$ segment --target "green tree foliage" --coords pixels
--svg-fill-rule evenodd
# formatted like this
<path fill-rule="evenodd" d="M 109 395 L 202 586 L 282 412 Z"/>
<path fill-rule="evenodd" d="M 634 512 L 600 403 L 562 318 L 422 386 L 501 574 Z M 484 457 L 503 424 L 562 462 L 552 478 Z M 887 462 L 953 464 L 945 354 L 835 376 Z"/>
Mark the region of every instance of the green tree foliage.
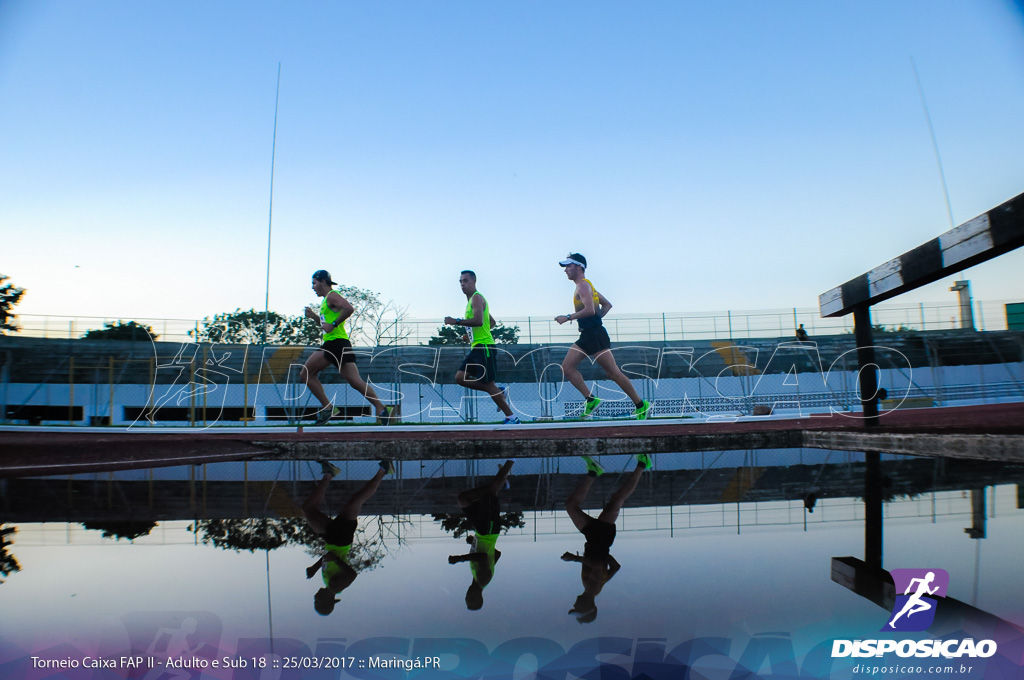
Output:
<path fill-rule="evenodd" d="M 349 286 L 340 286 L 335 290 L 353 305 L 354 312 L 344 323 L 354 344 L 372 345 L 394 344 L 408 336 L 412 330 L 401 323 L 406 317 L 406 310 L 398 307 L 393 301 L 383 302 L 377 293 L 365 289 Z M 203 342 L 234 344 L 259 344 L 263 342 L 264 311 L 237 309 L 233 312 L 219 314 L 204 319 L 198 332 L 190 331 L 189 335 Z M 272 311 L 266 314 L 266 343 L 270 345 L 317 345 L 321 343 L 322 333 L 319 324 L 303 314 L 288 316 Z M 319 310 L 320 300 L 310 304 L 314 310 Z"/>
<path fill-rule="evenodd" d="M 315 545 L 318 539 L 317 535 L 309 529 L 305 520 L 295 518 L 281 519 L 251 518 L 238 520 L 226 519 L 211 519 L 198 521 L 196 528 L 201 535 L 202 543 L 224 549 L 238 551 L 273 550 L 288 544 L 307 545 Z"/>
<path fill-rule="evenodd" d="M 113 538 L 118 541 L 123 538 L 132 541 L 136 538 L 147 535 L 158 525 L 154 522 L 144 521 L 107 521 L 95 522 L 81 522 L 82 526 L 87 529 L 101 531 L 104 538 Z"/>
<path fill-rule="evenodd" d="M 236 520 L 224 519 L 199 520 L 192 529 L 201 535 L 202 543 L 227 550 L 254 552 L 258 550 L 273 550 L 287 545 L 304 546 L 309 554 L 319 557 L 324 551 L 324 538 L 310 529 L 305 519 L 293 518 L 270 519 L 266 517 Z M 364 523 L 357 529 L 348 558 L 349 565 L 357 572 L 373 570 L 386 554 L 383 543 L 382 522 L 381 518 L 376 529 L 370 524 L 370 531 Z"/>
<path fill-rule="evenodd" d="M 499 325 L 491 330 L 494 339 L 497 344 L 518 344 L 520 329 L 518 325 L 512 326 Z"/>
<path fill-rule="evenodd" d="M 90 340 L 133 340 L 138 341 L 148 339 L 155 341 L 159 337 L 150 326 L 131 321 L 106 322 L 103 329 L 92 329 L 81 337 Z"/>
<path fill-rule="evenodd" d="M 263 311 L 237 309 L 233 312 L 223 313 L 204 318 L 199 329 L 197 340 L 204 342 L 232 344 L 259 344 L 263 342 L 264 321 L 265 315 Z M 320 344 L 321 331 L 316 322 L 301 315 L 285 316 L 272 311 L 266 314 L 266 343 L 272 345 L 307 345 Z M 190 336 L 196 337 L 196 331 L 189 331 Z"/>
<path fill-rule="evenodd" d="M 407 317 L 407 308 L 399 307 L 392 299 L 386 302 L 381 299 L 379 294 L 366 289 L 350 286 L 341 285 L 335 290 L 353 306 L 354 312 L 345 322 L 348 332 L 354 343 L 376 346 L 397 344 L 411 334 L 412 329 L 402 324 Z"/>
<path fill-rule="evenodd" d="M 21 567 L 13 555 L 8 552 L 8 548 L 11 544 L 9 537 L 13 535 L 17 531 L 16 527 L 5 527 L 0 523 L 0 576 L 7 576 L 13 573 L 20 571 Z M 5 581 L 0 577 L 0 584 Z"/>
<path fill-rule="evenodd" d="M 18 304 L 25 291 L 24 289 L 16 287 L 12 284 L 3 282 L 9 280 L 7 276 L 0 274 L 0 294 L 0 336 L 6 331 L 17 332 L 20 328 L 11 322 L 15 317 L 12 311 L 13 307 Z"/>
<path fill-rule="evenodd" d="M 467 341 L 463 338 L 464 332 L 461 327 L 447 325 L 438 328 L 437 334 L 431 337 L 427 344 L 432 346 L 445 345 L 467 345 Z M 497 344 L 518 344 L 520 329 L 518 325 L 512 326 L 498 325 L 491 329 L 492 336 Z"/>
<path fill-rule="evenodd" d="M 467 345 L 468 343 L 464 338 L 464 334 L 461 327 L 447 325 L 439 327 L 436 335 L 432 336 L 427 344 L 433 346 L 442 345 Z"/>
<path fill-rule="evenodd" d="M 473 525 L 464 513 L 433 513 L 434 520 L 440 522 L 443 529 L 448 532 L 452 532 L 455 538 L 460 538 L 469 532 L 473 531 Z M 525 528 L 525 522 L 521 511 L 501 513 L 498 525 L 501 533 L 506 533 L 511 528 Z"/>

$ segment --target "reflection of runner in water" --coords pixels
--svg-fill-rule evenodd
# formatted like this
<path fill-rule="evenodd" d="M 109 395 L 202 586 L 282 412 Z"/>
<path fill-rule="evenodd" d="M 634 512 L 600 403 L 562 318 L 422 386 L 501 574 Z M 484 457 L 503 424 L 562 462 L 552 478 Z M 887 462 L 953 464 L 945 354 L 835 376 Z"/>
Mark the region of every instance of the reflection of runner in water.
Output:
<path fill-rule="evenodd" d="M 480 610 L 483 605 L 483 590 L 492 580 L 496 563 L 502 554 L 496 548 L 496 542 L 500 534 L 500 510 L 498 495 L 506 482 L 514 461 L 507 460 L 489 484 L 462 492 L 458 496 L 459 505 L 474 528 L 474 536 L 466 538 L 472 547 L 470 553 L 463 555 L 453 555 L 449 557 L 449 564 L 469 561 L 473 578 L 465 597 L 467 608 L 471 610 Z"/>
<path fill-rule="evenodd" d="M 915 593 L 909 597 L 904 606 L 893 618 L 888 624 L 890 628 L 894 627 L 895 621 L 905 614 L 908 618 L 915 613 L 925 611 L 932 608 L 931 604 L 920 599 L 925 595 L 930 595 L 935 593 L 939 589 L 938 585 L 930 589 L 928 587 L 934 580 L 935 576 L 934 572 L 929 571 L 924 578 L 917 578 L 911 579 L 905 592 L 904 595 L 908 595 L 913 588 L 915 583 L 919 584 Z"/>
<path fill-rule="evenodd" d="M 586 476 L 579 483 L 566 502 L 566 510 L 574 524 L 586 539 L 583 556 L 567 552 L 560 558 L 565 561 L 581 562 L 581 578 L 585 591 L 576 598 L 573 608 L 567 613 L 576 615 L 579 623 L 587 623 L 596 619 L 597 611 L 595 599 L 605 585 L 619 570 L 620 564 L 609 554 L 616 535 L 615 522 L 622 507 L 635 490 L 643 471 L 650 468 L 652 464 L 648 454 L 638 454 L 637 466 L 627 479 L 611 497 L 596 519 L 583 512 L 581 506 L 596 478 L 604 472 L 603 468 L 588 456 L 583 456 L 588 471 Z"/>
<path fill-rule="evenodd" d="M 363 487 L 352 496 L 333 520 L 319 509 L 324 503 L 325 495 L 330 482 L 341 470 L 327 461 L 321 461 L 323 476 L 313 493 L 301 506 L 311 530 L 325 537 L 325 554 L 306 570 L 308 579 L 321 570 L 324 586 L 315 594 L 314 603 L 315 610 L 322 615 L 330 614 L 339 600 L 335 596 L 350 585 L 358 574 L 349 564 L 347 558 L 352 545 L 362 504 L 373 496 L 384 476 L 396 472 L 392 461 L 385 460 L 380 462 L 378 471 Z"/>
<path fill-rule="evenodd" d="M 180 628 L 160 628 L 146 651 L 147 655 L 158 658 L 163 662 L 173 659 L 187 658 L 192 656 L 202 647 L 202 642 L 197 642 L 194 647 L 189 645 L 188 638 L 197 631 L 198 621 L 192 617 L 186 617 L 182 620 Z M 155 680 L 159 678 L 189 678 L 193 675 L 191 669 L 166 668 L 164 662 L 150 669 L 143 680 Z"/>

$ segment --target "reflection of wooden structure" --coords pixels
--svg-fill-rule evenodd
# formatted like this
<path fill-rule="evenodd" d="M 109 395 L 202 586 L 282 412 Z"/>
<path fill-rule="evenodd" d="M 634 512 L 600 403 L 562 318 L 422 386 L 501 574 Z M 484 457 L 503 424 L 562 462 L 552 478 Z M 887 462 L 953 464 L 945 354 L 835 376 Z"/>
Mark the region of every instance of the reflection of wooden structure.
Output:
<path fill-rule="evenodd" d="M 483 425 L 374 427 L 270 428 L 167 429 L 156 432 L 143 428 L 131 431 L 78 428 L 0 428 L 0 477 L 148 467 L 233 459 L 360 460 L 432 460 L 512 458 L 793 448 L 805 447 L 849 451 L 872 451 L 922 456 L 1024 462 L 1024 402 L 976 406 L 892 411 L 881 418 L 882 427 L 865 430 L 862 418 L 839 414 L 787 419 L 749 418 L 738 421 L 713 419 L 539 423 L 512 427 Z"/>
<path fill-rule="evenodd" d="M 308 494 L 313 481 L 288 479 L 246 479 L 247 470 L 238 463 L 238 481 L 207 480 L 203 466 L 182 467 L 182 479 L 123 480 L 107 474 L 80 478 L 9 479 L 0 489 L 0 512 L 10 522 L 77 522 L 107 520 L 233 519 L 302 516 L 297 503 Z M 828 499 L 853 499 L 864 494 L 865 463 L 838 463 L 834 464 L 714 468 L 652 471 L 630 498 L 628 508 L 677 507 L 791 501 L 802 506 L 805 495 L 812 489 L 820 505 Z M 1017 482 L 1024 486 L 1024 470 L 991 463 L 907 459 L 882 462 L 879 472 L 888 480 L 887 495 L 912 497 L 934 491 L 956 491 Z M 386 479 L 364 509 L 369 514 L 426 514 L 450 512 L 459 490 L 473 486 L 476 478 L 461 476 Z M 508 509 L 520 511 L 559 511 L 580 478 L 578 472 L 515 475 L 511 487 L 502 493 L 502 502 Z M 595 487 L 592 500 L 597 508 L 617 486 L 610 471 Z M 328 492 L 328 504 L 340 502 L 358 481 L 337 479 Z"/>

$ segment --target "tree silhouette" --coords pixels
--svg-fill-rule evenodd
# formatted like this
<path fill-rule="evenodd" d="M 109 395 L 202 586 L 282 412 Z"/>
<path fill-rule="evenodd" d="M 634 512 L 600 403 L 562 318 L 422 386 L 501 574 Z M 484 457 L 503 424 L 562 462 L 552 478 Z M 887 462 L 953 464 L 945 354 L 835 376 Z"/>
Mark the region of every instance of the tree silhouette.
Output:
<path fill-rule="evenodd" d="M 233 312 L 222 313 L 204 319 L 198 332 L 189 330 L 189 335 L 206 342 L 238 344 L 259 344 L 263 342 L 264 322 L 266 317 L 266 343 L 270 345 L 319 345 L 323 334 L 318 323 L 302 314 L 288 316 L 271 311 L 266 313 L 254 309 L 246 310 L 237 309 Z M 394 301 L 383 302 L 378 294 L 365 289 L 349 286 L 340 286 L 335 290 L 352 304 L 355 312 L 345 320 L 345 327 L 354 344 L 360 343 L 372 346 L 396 344 L 410 335 L 413 329 L 403 324 L 408 310 L 399 307 Z M 311 304 L 315 309 L 319 309 L 319 301 Z"/>
<path fill-rule="evenodd" d="M 468 345 L 467 341 L 463 339 L 463 331 L 460 327 L 447 325 L 437 328 L 437 334 L 431 337 L 427 344 L 432 346 L 445 345 Z M 518 344 L 520 330 L 518 325 L 512 326 L 498 325 L 490 330 L 496 344 Z"/>
<path fill-rule="evenodd" d="M 17 531 L 16 527 L 5 527 L 0 523 L 0 576 L 7 576 L 13 573 L 20 571 L 21 567 L 13 555 L 9 553 L 8 549 L 12 543 L 7 539 Z M 0 584 L 4 583 L 4 579 L 0 577 Z"/>
<path fill-rule="evenodd" d="M 141 340 L 150 339 L 154 341 L 159 337 L 150 326 L 141 324 L 135 321 L 106 322 L 103 329 L 93 329 L 83 335 L 81 339 L 94 340 Z"/>
<path fill-rule="evenodd" d="M 82 526 L 87 529 L 101 531 L 104 538 L 113 538 L 118 541 L 123 538 L 132 541 L 137 538 L 147 535 L 157 526 L 156 522 L 136 521 L 111 521 L 97 522 L 81 522 Z"/>
<path fill-rule="evenodd" d="M 204 342 L 234 344 L 258 344 L 262 342 L 265 316 L 263 311 L 237 309 L 233 312 L 221 313 L 203 320 L 197 336 L 196 331 L 188 331 L 190 335 Z M 266 315 L 266 342 L 270 345 L 308 345 L 319 344 L 321 332 L 316 322 L 301 315 L 287 316 L 270 311 Z"/>
<path fill-rule="evenodd" d="M 459 538 L 475 529 L 464 513 L 433 513 L 434 520 L 441 523 L 442 528 L 448 532 L 452 532 L 455 538 Z M 523 512 L 519 511 L 501 513 L 498 525 L 499 531 L 504 534 L 511 528 L 525 528 L 525 522 Z"/>
<path fill-rule="evenodd" d="M 303 546 L 310 555 L 318 557 L 324 553 L 324 537 L 311 530 L 303 518 L 251 518 L 242 520 L 220 519 L 199 520 L 191 529 L 200 535 L 203 543 L 227 550 L 254 552 L 258 550 L 273 550 L 288 545 Z M 398 537 L 392 528 L 393 521 L 378 516 L 375 521 L 361 522 L 356 532 L 347 560 L 350 566 L 357 572 L 369 571 L 375 568 L 387 553 L 385 539 L 391 536 Z"/>
<path fill-rule="evenodd" d="M 25 292 L 24 289 L 16 287 L 12 284 L 3 284 L 10 278 L 0 273 L 0 294 L 0 335 L 3 335 L 5 331 L 10 331 L 15 332 L 19 330 L 18 326 L 10 322 L 15 316 L 11 310 L 18 303 Z"/>

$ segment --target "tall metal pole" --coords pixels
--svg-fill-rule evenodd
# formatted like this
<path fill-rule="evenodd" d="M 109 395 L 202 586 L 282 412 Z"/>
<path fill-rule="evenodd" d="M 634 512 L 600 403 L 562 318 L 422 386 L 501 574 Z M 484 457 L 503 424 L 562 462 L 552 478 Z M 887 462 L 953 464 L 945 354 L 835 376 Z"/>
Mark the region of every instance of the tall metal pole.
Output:
<path fill-rule="evenodd" d="M 941 180 L 947 211 L 949 221 L 951 230 L 955 227 L 947 185 L 943 167 L 931 118 L 929 109 L 914 58 L 910 57 L 915 78 L 925 115 Z"/>
<path fill-rule="evenodd" d="M 276 130 L 277 124 L 280 83 L 281 63 L 279 62 L 278 66 L 277 85 L 275 99 L 275 107 L 272 150 L 272 154 L 268 227 L 268 237 L 266 281 L 265 308 L 262 335 L 262 344 L 267 344 L 267 328 L 269 312 L 269 295 L 270 263 L 272 224 L 273 186 L 274 174 L 274 169 L 276 153 Z"/>

